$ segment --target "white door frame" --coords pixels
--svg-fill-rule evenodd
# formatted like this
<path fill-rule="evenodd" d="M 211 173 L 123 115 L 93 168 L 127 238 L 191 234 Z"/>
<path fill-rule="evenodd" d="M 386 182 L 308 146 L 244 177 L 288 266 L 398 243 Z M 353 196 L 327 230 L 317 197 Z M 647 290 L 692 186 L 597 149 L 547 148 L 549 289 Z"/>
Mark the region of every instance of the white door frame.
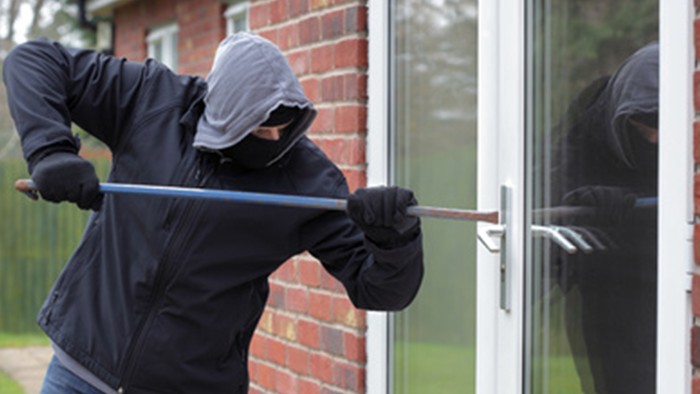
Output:
<path fill-rule="evenodd" d="M 478 247 L 477 282 L 494 286 L 480 286 L 477 292 L 477 393 L 521 393 L 523 388 L 523 287 L 524 189 L 522 169 L 524 161 L 524 79 L 525 11 L 523 2 L 516 0 L 490 0 L 479 3 L 479 182 L 478 209 L 498 210 L 499 184 L 508 184 L 512 189 L 513 208 L 507 246 L 512 253 L 511 266 L 510 311 L 499 309 L 499 289 L 498 257 Z M 692 129 L 694 112 L 692 102 L 693 44 L 692 39 L 694 11 L 691 0 L 660 0 L 660 129 L 663 135 L 660 142 L 659 193 L 659 262 L 657 366 L 657 392 L 690 393 L 691 372 L 689 332 L 692 318 L 689 295 L 691 274 L 694 268 L 692 251 L 693 213 L 692 187 L 693 183 Z M 381 185 L 388 183 L 389 121 L 389 6 L 387 0 L 369 0 L 369 104 L 367 145 L 368 185 Z M 367 338 L 367 393 L 384 394 L 388 392 L 390 367 L 388 313 L 369 312 Z"/>
<path fill-rule="evenodd" d="M 695 14 L 692 0 L 659 0 L 660 76 L 660 107 L 659 122 L 661 136 L 659 147 L 660 164 L 659 169 L 658 293 L 657 344 L 657 393 L 689 393 L 692 374 L 690 360 L 690 330 L 692 317 L 689 291 L 694 267 L 692 251 L 693 195 L 693 98 L 692 92 L 694 63 L 693 36 L 693 21 Z"/>
<path fill-rule="evenodd" d="M 389 10 L 389 0 L 368 0 L 368 52 L 369 65 L 368 70 L 368 106 L 367 149 L 366 153 L 367 163 L 367 186 L 388 185 L 389 178 L 388 167 L 389 153 L 389 67 L 390 63 L 389 26 L 390 17 Z M 367 316 L 366 351 L 367 356 L 366 377 L 366 388 L 368 394 L 385 394 L 389 392 L 390 359 L 389 352 L 390 341 L 389 330 L 389 314 L 385 312 L 377 312 L 369 311 Z"/>

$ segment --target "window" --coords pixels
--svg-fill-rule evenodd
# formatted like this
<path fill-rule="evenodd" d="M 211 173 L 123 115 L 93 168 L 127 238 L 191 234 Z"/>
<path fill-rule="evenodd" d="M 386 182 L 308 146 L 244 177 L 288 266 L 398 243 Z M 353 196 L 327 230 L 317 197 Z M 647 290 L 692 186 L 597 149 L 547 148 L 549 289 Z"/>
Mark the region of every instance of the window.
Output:
<path fill-rule="evenodd" d="M 148 57 L 156 60 L 165 65 L 174 71 L 177 71 L 178 65 L 178 27 L 176 23 L 160 26 L 152 29 L 146 39 L 148 50 Z"/>
<path fill-rule="evenodd" d="M 239 32 L 249 30 L 248 17 L 249 1 L 238 1 L 231 4 L 224 13 L 224 16 L 226 20 L 226 33 L 229 35 Z"/>

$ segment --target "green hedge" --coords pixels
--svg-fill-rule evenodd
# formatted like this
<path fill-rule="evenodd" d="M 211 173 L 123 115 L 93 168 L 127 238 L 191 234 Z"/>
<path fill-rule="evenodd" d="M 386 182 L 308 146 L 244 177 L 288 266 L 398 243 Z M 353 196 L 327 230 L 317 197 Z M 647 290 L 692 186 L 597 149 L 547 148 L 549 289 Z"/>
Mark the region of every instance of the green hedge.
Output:
<path fill-rule="evenodd" d="M 23 333 L 39 332 L 35 322 L 37 313 L 51 286 L 78 242 L 89 214 L 68 203 L 56 204 L 33 201 L 14 190 L 14 180 L 28 177 L 25 161 L 19 158 L 0 159 L 0 331 Z M 110 162 L 106 157 L 92 160 L 101 176 L 107 173 Z"/>

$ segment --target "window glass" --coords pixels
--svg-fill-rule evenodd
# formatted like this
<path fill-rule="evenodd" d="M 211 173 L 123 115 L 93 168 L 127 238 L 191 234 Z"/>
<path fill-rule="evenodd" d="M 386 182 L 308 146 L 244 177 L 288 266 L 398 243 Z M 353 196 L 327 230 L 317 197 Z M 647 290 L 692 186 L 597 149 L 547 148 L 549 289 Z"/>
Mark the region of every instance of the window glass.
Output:
<path fill-rule="evenodd" d="M 526 391 L 530 393 L 655 393 L 656 311 L 656 213 L 658 150 L 658 0 L 625 0 L 615 1 L 531 0 L 527 3 L 528 17 L 526 104 L 528 159 L 526 170 L 529 221 L 533 224 L 527 237 L 526 364 Z M 576 249 L 569 250 L 545 237 L 534 226 L 560 235 Z"/>
<path fill-rule="evenodd" d="M 391 60 L 393 125 L 391 165 L 394 184 L 413 189 L 420 204 L 427 205 L 471 209 L 476 208 L 477 35 L 477 1 L 433 0 L 397 0 L 392 2 L 392 56 Z M 472 393 L 475 385 L 476 278 L 476 225 L 472 223 L 423 218 L 426 275 L 419 295 L 408 309 L 395 315 L 393 322 L 393 393 Z"/>
<path fill-rule="evenodd" d="M 227 36 L 238 32 L 249 30 L 248 13 L 249 15 L 249 1 L 240 1 L 231 4 L 224 13 L 226 20 Z"/>

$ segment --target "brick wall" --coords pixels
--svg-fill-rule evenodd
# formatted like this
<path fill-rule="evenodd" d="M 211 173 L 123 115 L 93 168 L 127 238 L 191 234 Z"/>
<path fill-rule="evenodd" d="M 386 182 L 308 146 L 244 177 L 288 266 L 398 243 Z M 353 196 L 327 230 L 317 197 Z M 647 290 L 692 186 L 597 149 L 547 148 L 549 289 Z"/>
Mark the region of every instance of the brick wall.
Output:
<path fill-rule="evenodd" d="M 250 350 L 251 393 L 359 393 L 365 391 L 365 313 L 352 307 L 341 285 L 323 270 L 320 264 L 309 255 L 301 255 L 287 262 L 271 277 L 268 306 L 262 318 Z M 367 108 L 367 15 L 366 0 L 260 0 L 251 2 L 250 23 L 252 30 L 278 44 L 298 76 L 307 95 L 316 106 L 319 114 L 310 131 L 310 136 L 344 172 L 352 190 L 365 184 L 365 143 Z M 129 3 L 115 10 L 115 54 L 139 62 L 146 57 L 145 39 L 150 26 L 178 21 L 179 72 L 207 76 L 218 42 L 225 37 L 224 4 L 221 0 L 149 0 Z"/>
<path fill-rule="evenodd" d="M 225 36 L 225 21 L 222 15 L 227 5 L 219 0 L 151 0 L 132 2 L 116 9 L 114 13 L 115 39 L 115 54 L 136 61 L 144 60 L 147 55 L 147 50 L 145 40 L 150 28 L 176 21 L 179 27 L 178 38 L 179 68 L 178 72 L 186 74 L 205 76 L 211 67 L 213 56 L 219 43 Z"/>
<path fill-rule="evenodd" d="M 251 348 L 251 393 L 353 393 L 365 391 L 365 313 L 353 308 L 341 285 L 324 271 L 318 262 L 306 254 L 288 262 L 271 277 L 271 296 Z M 352 0 L 273 0 L 252 2 L 250 13 L 251 29 L 276 43 L 287 56 L 307 95 L 316 104 L 319 114 L 310 131 L 312 138 L 344 172 L 352 189 L 365 184 L 364 162 L 367 103 L 367 16 L 366 1 Z"/>

